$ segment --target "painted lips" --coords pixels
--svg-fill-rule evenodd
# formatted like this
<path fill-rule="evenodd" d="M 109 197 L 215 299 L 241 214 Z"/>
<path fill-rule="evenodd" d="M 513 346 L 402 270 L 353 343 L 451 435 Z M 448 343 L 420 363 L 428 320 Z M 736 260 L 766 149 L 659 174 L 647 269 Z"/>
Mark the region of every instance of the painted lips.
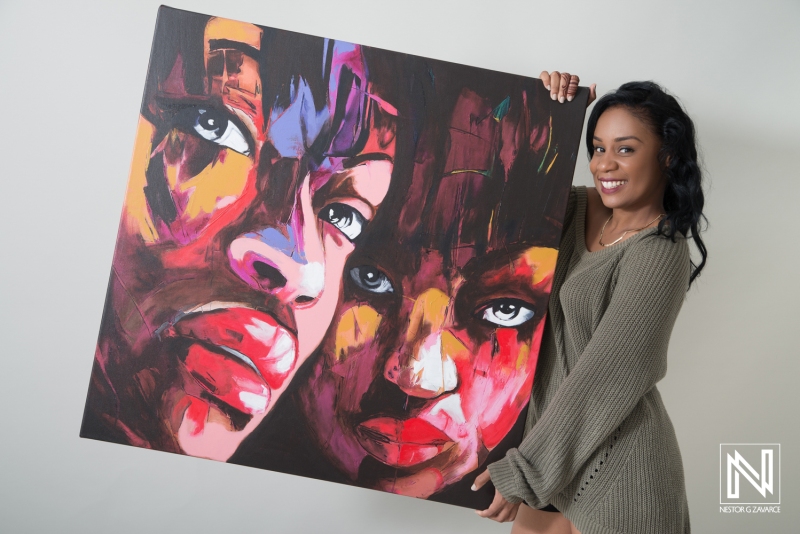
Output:
<path fill-rule="evenodd" d="M 385 464 L 395 467 L 409 467 L 426 461 L 449 449 L 454 443 L 447 435 L 426 421 L 416 418 L 401 420 L 388 417 L 379 417 L 363 422 L 358 428 L 357 436 L 362 447 L 371 455 Z"/>
<path fill-rule="evenodd" d="M 275 321 L 271 315 L 248 308 L 230 307 L 186 315 L 164 333 L 169 337 L 179 337 L 197 341 L 189 347 L 184 363 L 190 374 L 212 395 L 236 409 L 251 415 L 265 412 L 270 403 L 271 391 L 280 388 L 294 369 L 297 357 L 295 336 Z"/>

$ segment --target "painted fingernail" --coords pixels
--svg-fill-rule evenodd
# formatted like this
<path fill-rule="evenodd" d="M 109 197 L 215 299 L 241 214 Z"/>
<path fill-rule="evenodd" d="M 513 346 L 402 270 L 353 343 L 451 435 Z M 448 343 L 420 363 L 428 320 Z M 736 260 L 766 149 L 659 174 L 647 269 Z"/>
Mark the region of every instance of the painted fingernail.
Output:
<path fill-rule="evenodd" d="M 574 97 L 572 96 L 568 96 L 567 99 L 567 101 L 572 101 Z"/>
<path fill-rule="evenodd" d="M 565 100 L 563 96 L 558 97 L 559 103 L 563 103 Z"/>
<path fill-rule="evenodd" d="M 552 100 L 556 100 L 557 96 L 557 94 L 552 92 L 551 97 Z"/>
<path fill-rule="evenodd" d="M 471 487 L 472 492 L 473 491 L 477 491 L 478 488 L 477 488 L 475 484 L 474 483 Z"/>
<path fill-rule="evenodd" d="M 546 88 L 549 92 L 551 88 L 551 87 L 550 85 L 546 85 Z"/>

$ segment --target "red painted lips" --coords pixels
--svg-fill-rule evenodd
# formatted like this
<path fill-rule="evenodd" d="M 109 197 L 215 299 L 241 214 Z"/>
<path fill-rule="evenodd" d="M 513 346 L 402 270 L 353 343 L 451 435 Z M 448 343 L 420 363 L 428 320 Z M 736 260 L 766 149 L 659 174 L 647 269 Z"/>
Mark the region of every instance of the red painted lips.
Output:
<path fill-rule="evenodd" d="M 440 430 L 424 420 L 417 418 L 402 420 L 386 417 L 379 417 L 363 422 L 358 428 L 358 439 L 363 448 L 371 455 L 385 464 L 396 467 L 409 467 L 431 459 L 451 447 L 454 443 L 449 437 Z"/>
<path fill-rule="evenodd" d="M 190 348 L 186 356 L 185 365 L 193 377 L 210 393 L 220 400 L 247 414 L 263 413 L 269 405 L 272 390 L 280 388 L 294 369 L 297 357 L 295 337 L 268 314 L 247 308 L 230 307 L 188 315 L 167 330 L 166 335 L 197 340 Z"/>

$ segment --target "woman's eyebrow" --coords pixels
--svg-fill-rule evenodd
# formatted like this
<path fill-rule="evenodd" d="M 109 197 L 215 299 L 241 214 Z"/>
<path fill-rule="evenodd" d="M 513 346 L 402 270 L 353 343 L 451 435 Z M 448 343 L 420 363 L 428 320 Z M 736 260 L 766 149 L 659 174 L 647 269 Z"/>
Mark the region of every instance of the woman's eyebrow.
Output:
<path fill-rule="evenodd" d="M 637 137 L 632 135 L 628 136 L 624 136 L 618 137 L 614 139 L 615 142 L 619 142 L 632 139 L 641 142 L 639 143 L 643 143 L 643 141 Z M 602 142 L 602 139 L 595 135 L 594 134 L 593 139 L 599 142 Z"/>

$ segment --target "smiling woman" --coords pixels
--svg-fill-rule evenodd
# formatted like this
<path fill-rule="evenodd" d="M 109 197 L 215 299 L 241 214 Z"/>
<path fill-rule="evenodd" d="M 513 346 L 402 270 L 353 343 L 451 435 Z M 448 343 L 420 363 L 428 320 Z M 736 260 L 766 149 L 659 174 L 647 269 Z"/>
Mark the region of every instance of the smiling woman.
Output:
<path fill-rule="evenodd" d="M 591 114 L 587 130 L 590 166 L 597 189 L 574 188 L 567 210 L 539 366 L 530 404 L 526 438 L 478 478 L 476 487 L 491 479 L 496 488 L 495 501 L 481 515 L 502 521 L 513 519 L 521 502 L 512 533 L 586 534 L 611 532 L 688 533 L 690 529 L 682 462 L 674 431 L 655 384 L 666 374 L 669 337 L 687 290 L 705 263 L 706 251 L 698 229 L 704 203 L 692 122 L 675 99 L 652 82 L 633 82 L 600 99 Z M 687 241 L 690 234 L 702 256 L 698 266 L 691 263 Z"/>

